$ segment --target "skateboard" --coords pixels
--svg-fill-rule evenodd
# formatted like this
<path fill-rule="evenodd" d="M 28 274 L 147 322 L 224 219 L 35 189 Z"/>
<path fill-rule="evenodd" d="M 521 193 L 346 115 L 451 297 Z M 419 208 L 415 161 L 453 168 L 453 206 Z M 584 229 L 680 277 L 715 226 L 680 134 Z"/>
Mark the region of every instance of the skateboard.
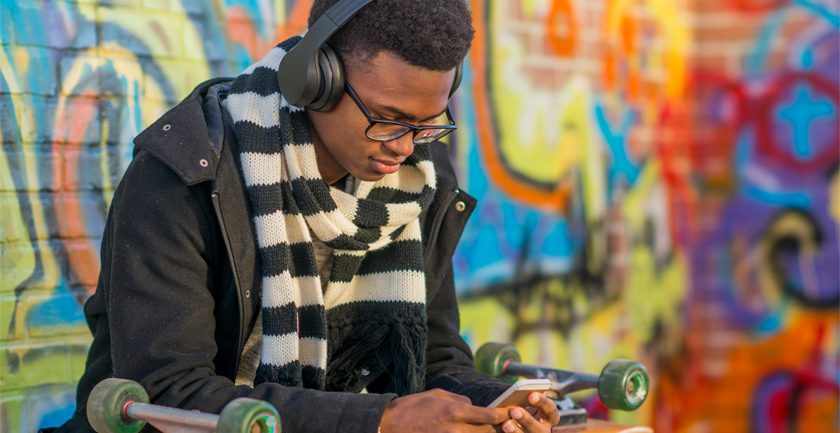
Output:
<path fill-rule="evenodd" d="M 149 397 L 144 388 L 136 382 L 122 379 L 110 378 L 102 381 L 94 387 L 88 399 L 87 414 L 91 426 L 99 433 L 138 433 L 147 423 L 164 433 L 281 433 L 281 425 L 278 411 L 268 402 L 246 398 L 239 398 L 228 403 L 218 415 L 149 404 Z"/>
<path fill-rule="evenodd" d="M 566 395 L 581 390 L 596 389 L 602 403 L 608 408 L 626 411 L 632 411 L 639 408 L 647 398 L 649 387 L 649 377 L 643 365 L 634 361 L 620 359 L 612 360 L 604 367 L 599 375 L 588 374 L 526 364 L 522 363 L 520 354 L 514 345 L 490 342 L 481 346 L 475 353 L 475 367 L 480 371 L 513 384 L 519 377 L 530 378 L 548 379 L 552 382 L 551 390 L 555 395 L 551 396 L 556 402 L 561 415 L 561 422 L 552 429 L 553 433 L 579 432 L 606 433 L 653 433 L 651 429 L 646 427 L 629 427 L 603 421 L 589 420 L 585 409 L 579 407 Z"/>

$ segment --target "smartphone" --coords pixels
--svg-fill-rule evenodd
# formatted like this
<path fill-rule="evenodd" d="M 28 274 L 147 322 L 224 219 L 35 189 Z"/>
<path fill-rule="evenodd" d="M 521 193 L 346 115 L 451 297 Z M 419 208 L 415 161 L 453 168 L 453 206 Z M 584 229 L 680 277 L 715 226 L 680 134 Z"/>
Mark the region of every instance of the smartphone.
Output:
<path fill-rule="evenodd" d="M 486 407 L 488 408 L 516 406 L 523 407 L 531 406 L 528 400 L 528 396 L 531 392 L 538 391 L 547 391 L 551 389 L 551 381 L 548 379 L 520 379 L 510 387 L 496 399 Z"/>

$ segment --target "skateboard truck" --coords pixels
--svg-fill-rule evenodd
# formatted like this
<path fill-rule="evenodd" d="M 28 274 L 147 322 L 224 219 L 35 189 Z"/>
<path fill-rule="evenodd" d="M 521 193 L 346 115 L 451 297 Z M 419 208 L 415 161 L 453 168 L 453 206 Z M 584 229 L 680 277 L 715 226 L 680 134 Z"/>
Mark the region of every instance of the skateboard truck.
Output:
<path fill-rule="evenodd" d="M 518 377 L 533 378 L 545 378 L 552 381 L 552 389 L 557 395 L 556 402 L 562 418 L 558 426 L 564 429 L 555 431 L 567 431 L 584 426 L 588 418 L 585 409 L 579 407 L 566 395 L 574 392 L 587 389 L 597 389 L 601 401 L 607 408 L 629 411 L 635 410 L 643 404 L 647 396 L 649 388 L 649 378 L 643 365 L 633 361 L 618 359 L 609 362 L 598 376 L 589 374 L 523 364 L 519 353 L 513 345 L 490 342 L 483 345 L 475 352 L 475 367 L 482 372 L 511 383 L 515 382 Z"/>
<path fill-rule="evenodd" d="M 99 433 L 137 433 L 148 423 L 164 433 L 281 433 L 281 425 L 278 412 L 269 402 L 246 398 L 238 398 L 227 404 L 218 415 L 149 404 L 149 397 L 144 388 L 136 382 L 122 379 L 110 378 L 102 381 L 94 387 L 88 399 L 87 414 L 91 426 Z"/>

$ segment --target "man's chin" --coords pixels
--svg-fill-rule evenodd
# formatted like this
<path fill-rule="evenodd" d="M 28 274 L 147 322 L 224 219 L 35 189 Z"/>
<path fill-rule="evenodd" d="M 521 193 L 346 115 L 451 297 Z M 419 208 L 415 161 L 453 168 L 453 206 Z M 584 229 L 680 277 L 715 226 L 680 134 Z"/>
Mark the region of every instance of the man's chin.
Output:
<path fill-rule="evenodd" d="M 363 172 L 365 173 L 354 174 L 353 176 L 363 181 L 374 182 L 381 180 L 386 174 L 379 173 Z"/>
<path fill-rule="evenodd" d="M 369 160 L 367 164 L 362 164 L 358 167 L 348 170 L 349 174 L 356 178 L 364 181 L 373 182 L 379 181 L 387 175 L 397 173 L 401 167 L 401 165 L 393 166 L 380 163 L 374 160 Z"/>

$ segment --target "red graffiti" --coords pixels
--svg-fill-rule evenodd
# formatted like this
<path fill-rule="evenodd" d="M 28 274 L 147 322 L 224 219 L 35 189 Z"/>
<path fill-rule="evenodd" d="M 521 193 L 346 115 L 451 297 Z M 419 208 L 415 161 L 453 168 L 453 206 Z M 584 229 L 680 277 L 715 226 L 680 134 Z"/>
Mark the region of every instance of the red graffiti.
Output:
<path fill-rule="evenodd" d="M 750 115 L 747 111 L 748 97 L 744 88 L 740 83 L 720 74 L 708 71 L 699 70 L 692 73 L 690 98 L 693 102 L 693 124 L 700 127 L 692 128 L 688 143 L 693 167 L 707 186 L 728 189 L 732 186 L 732 154 L 738 135 Z"/>
<path fill-rule="evenodd" d="M 789 381 L 780 389 L 774 391 L 767 401 L 767 407 L 758 412 L 762 414 L 769 414 L 769 418 L 765 420 L 754 419 L 753 422 L 757 425 L 765 424 L 771 433 L 782 433 L 795 431 L 799 430 L 792 427 L 792 421 L 798 419 L 798 414 L 803 412 L 806 405 L 813 404 L 812 398 L 822 393 L 826 395 L 840 396 L 840 385 L 820 375 L 822 362 L 826 358 L 822 350 L 825 345 L 826 323 L 821 323 L 817 329 L 817 335 L 808 360 L 798 369 L 790 373 Z"/>
<path fill-rule="evenodd" d="M 835 85 L 823 78 L 812 73 L 802 72 L 793 72 L 783 76 L 771 86 L 770 90 L 757 105 L 756 120 L 757 146 L 768 157 L 778 162 L 802 172 L 807 172 L 824 168 L 836 162 L 840 156 L 840 137 L 838 137 L 838 128 L 834 128 L 834 134 L 829 139 L 829 144 L 821 151 L 805 159 L 793 155 L 787 149 L 780 147 L 779 138 L 773 128 L 774 116 L 774 111 L 787 95 L 800 84 L 807 84 L 821 96 L 830 99 L 835 108 L 835 118 L 840 104 L 840 92 Z"/>
<path fill-rule="evenodd" d="M 699 199 L 695 188 L 691 184 L 690 179 L 692 166 L 691 159 L 690 147 L 686 145 L 687 138 L 695 128 L 689 110 L 689 106 L 686 102 L 672 101 L 665 105 L 661 112 L 657 128 L 656 153 L 667 194 L 669 219 L 669 230 L 671 238 L 679 245 L 685 245 L 688 240 L 686 234 L 695 232 L 695 212 L 697 208 Z"/>
<path fill-rule="evenodd" d="M 741 12 L 747 13 L 768 12 L 777 10 L 790 4 L 791 0 L 727 0 L 727 2 L 731 8 Z"/>
<path fill-rule="evenodd" d="M 695 117 L 696 128 L 692 128 L 690 140 L 692 159 L 698 171 L 709 184 L 728 185 L 731 172 L 726 164 L 732 158 L 731 154 L 739 133 L 754 126 L 756 146 L 761 156 L 791 169 L 804 172 L 823 169 L 836 162 L 840 154 L 840 140 L 837 127 L 828 139 L 828 143 L 822 150 L 807 158 L 803 158 L 792 153 L 788 144 L 792 138 L 780 137 L 774 126 L 777 121 L 776 109 L 801 84 L 807 85 L 823 98 L 830 100 L 836 111 L 840 104 L 840 94 L 836 86 L 821 76 L 805 72 L 790 72 L 769 83 L 766 93 L 750 95 L 742 83 L 720 74 L 700 70 L 693 73 L 692 78 L 694 84 L 691 97 L 696 102 Z"/>

